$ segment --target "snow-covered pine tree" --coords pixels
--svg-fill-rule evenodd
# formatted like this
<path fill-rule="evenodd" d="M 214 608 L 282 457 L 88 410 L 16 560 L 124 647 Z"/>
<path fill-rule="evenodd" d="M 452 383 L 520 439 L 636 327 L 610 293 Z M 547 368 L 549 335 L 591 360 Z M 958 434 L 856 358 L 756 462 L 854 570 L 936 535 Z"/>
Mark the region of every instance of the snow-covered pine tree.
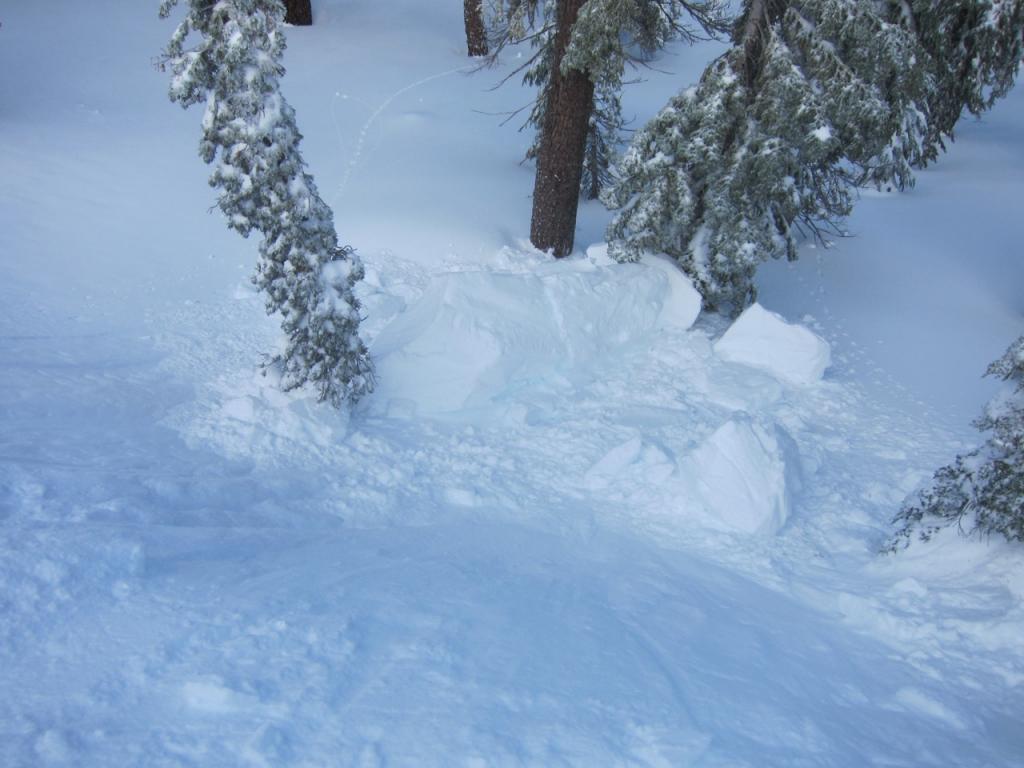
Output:
<path fill-rule="evenodd" d="M 336 406 L 355 401 L 373 388 L 374 376 L 368 353 L 359 336 L 359 303 L 352 290 L 364 272 L 352 249 L 338 245 L 331 208 L 321 199 L 299 151 L 300 138 L 293 110 L 280 93 L 281 61 L 285 43 L 282 27 L 284 8 L 279 0 L 188 0 L 187 11 L 166 49 L 164 62 L 173 72 L 169 96 L 184 107 L 205 102 L 200 157 L 213 168 L 209 184 L 219 190 L 218 204 L 230 227 L 246 237 L 255 229 L 263 235 L 254 282 L 266 295 L 267 313 L 281 312 L 286 340 L 285 348 L 268 363 L 280 371 L 285 390 L 312 384 L 321 399 Z M 167 17 L 179 0 L 162 0 L 160 16 Z"/>
<path fill-rule="evenodd" d="M 1005 380 L 1010 386 L 991 401 L 975 424 L 980 431 L 991 433 L 985 443 L 974 451 L 957 457 L 953 463 L 937 471 L 929 485 L 908 500 L 893 521 L 900 527 L 887 548 L 891 551 L 907 546 L 916 531 L 921 540 L 927 540 L 941 528 L 955 523 L 963 531 L 985 535 L 1000 534 L 1009 540 L 1024 541 L 1024 335 L 1013 343 L 1002 357 L 989 366 L 986 374 Z"/>
<path fill-rule="evenodd" d="M 1007 93 L 1013 85 L 1024 50 L 1024 0 L 891 0 L 891 17 L 915 33 L 926 52 L 933 85 L 928 102 L 930 121 L 927 159 L 933 159 L 944 146 L 943 138 L 952 136 L 955 125 L 964 111 L 979 115 Z"/>
<path fill-rule="evenodd" d="M 690 41 L 714 35 L 727 27 L 725 0 L 558 0 L 554 7 L 551 46 L 541 128 L 531 224 L 531 242 L 541 250 L 551 250 L 555 256 L 564 256 L 572 251 L 581 178 L 596 86 L 618 94 L 626 64 L 637 49 L 647 56 L 663 47 L 669 40 L 679 38 Z"/>
<path fill-rule="evenodd" d="M 586 137 L 581 177 L 580 194 L 583 198 L 591 200 L 598 199 L 602 190 L 611 182 L 611 165 L 619 143 L 624 123 L 619 89 L 615 84 L 602 82 L 595 85 Z M 526 160 L 535 160 L 538 152 L 548 95 L 550 53 L 550 34 L 542 32 L 535 39 L 535 44 L 541 49 L 524 75 L 523 83 L 537 88 L 537 95 L 528 118 L 523 127 L 536 130 L 535 139 L 526 154 Z"/>
<path fill-rule="evenodd" d="M 627 63 L 643 60 L 660 50 L 671 40 L 681 40 L 689 44 L 715 37 L 729 29 L 728 3 L 720 0 L 589 0 L 583 6 L 573 27 L 569 45 L 561 62 L 562 70 L 573 69 L 585 72 L 595 84 L 605 84 L 616 91 L 620 90 Z"/>
<path fill-rule="evenodd" d="M 594 6 L 598 15 L 614 8 L 616 23 L 624 24 L 621 35 L 613 40 L 619 67 L 607 68 L 615 77 L 594 80 L 594 92 L 585 131 L 585 146 L 581 171 L 580 195 L 587 199 L 597 199 L 601 191 L 611 180 L 610 167 L 618 146 L 624 124 L 620 96 L 624 63 L 644 58 L 662 47 L 668 40 L 678 36 L 690 42 L 724 31 L 728 27 L 723 3 L 714 2 L 690 4 L 671 0 L 613 0 L 602 5 L 603 0 L 592 0 L 580 9 Z M 495 58 L 505 45 L 529 40 L 535 50 L 529 60 L 516 71 L 524 71 L 523 83 L 536 88 L 537 94 L 523 128 L 535 129 L 536 135 L 526 154 L 528 160 L 537 160 L 550 92 L 551 63 L 554 53 L 557 2 L 553 0 L 496 0 L 490 26 Z M 602 33 L 610 38 L 614 37 L 612 24 L 602 29 Z M 591 41 L 598 37 L 591 29 L 585 33 Z M 691 15 L 697 24 L 685 23 Z M 608 39 L 601 43 L 607 47 Z"/>
<path fill-rule="evenodd" d="M 914 38 L 899 26 L 884 21 L 874 0 L 746 0 L 734 33 L 734 46 L 706 69 L 699 84 L 678 94 L 633 140 L 616 172 L 616 182 L 604 199 L 608 206 L 620 209 L 607 231 L 611 256 L 623 261 L 637 260 L 643 252 L 665 253 L 677 260 L 702 294 L 706 308 L 738 312 L 755 299 L 753 277 L 758 264 L 771 258 L 795 258 L 800 235 L 833 233 L 852 205 L 851 187 L 863 181 L 902 187 L 913 182 L 911 166 L 919 161 L 927 122 L 920 107 L 926 76 L 914 62 L 918 50 Z"/>

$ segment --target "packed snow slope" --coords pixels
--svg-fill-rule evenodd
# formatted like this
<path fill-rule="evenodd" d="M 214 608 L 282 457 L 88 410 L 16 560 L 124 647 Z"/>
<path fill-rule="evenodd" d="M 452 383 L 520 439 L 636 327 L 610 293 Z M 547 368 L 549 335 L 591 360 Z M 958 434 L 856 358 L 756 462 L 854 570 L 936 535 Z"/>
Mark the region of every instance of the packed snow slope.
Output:
<path fill-rule="evenodd" d="M 364 332 L 379 365 L 380 389 L 350 415 L 335 413 L 304 394 L 282 395 L 256 367 L 279 333 L 249 285 L 256 245 L 233 236 L 218 218 L 196 151 L 200 114 L 173 108 L 153 60 L 172 31 L 151 2 L 0 2 L 0 712 L 0 766 L 153 766 L 987 766 L 1024 766 L 1024 554 L 1019 547 L 946 535 L 895 556 L 877 555 L 902 498 L 973 437 L 968 424 L 992 390 L 978 375 L 1021 331 L 1024 93 L 1014 93 L 981 123 L 966 122 L 956 144 L 909 194 L 866 194 L 839 245 L 763 271 L 762 302 L 734 324 L 697 314 L 697 300 L 686 278 L 660 258 L 616 266 L 599 243 L 608 214 L 595 205 L 582 210 L 577 255 L 556 263 L 526 245 L 532 169 L 518 163 L 530 139 L 499 120 L 531 97 L 515 83 L 492 88 L 522 60 L 511 50 L 496 69 L 475 72 L 465 57 L 459 2 L 319 0 L 314 28 L 290 30 L 285 91 L 296 107 L 308 160 L 345 241 L 357 247 L 366 263 Z M 638 126 L 677 88 L 695 80 L 716 45 L 667 52 L 626 95 Z"/>

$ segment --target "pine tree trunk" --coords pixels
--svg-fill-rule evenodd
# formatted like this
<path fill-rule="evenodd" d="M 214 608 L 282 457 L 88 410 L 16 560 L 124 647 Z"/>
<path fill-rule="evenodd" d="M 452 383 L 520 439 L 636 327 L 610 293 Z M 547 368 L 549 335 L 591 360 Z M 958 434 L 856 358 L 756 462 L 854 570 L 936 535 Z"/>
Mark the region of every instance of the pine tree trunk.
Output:
<path fill-rule="evenodd" d="M 468 54 L 472 56 L 485 56 L 489 53 L 486 29 L 484 22 L 482 0 L 464 0 L 464 15 Z"/>
<path fill-rule="evenodd" d="M 311 0 L 284 0 L 285 8 L 286 9 L 285 20 L 288 24 L 305 26 L 312 24 L 312 17 Z"/>
<path fill-rule="evenodd" d="M 579 195 L 589 118 L 593 103 L 594 85 L 586 75 L 576 70 L 571 70 L 565 75 L 561 74 L 560 65 L 580 9 L 587 0 L 559 0 L 548 96 L 538 155 L 531 226 L 531 241 L 540 251 L 551 249 L 556 258 L 570 254 L 573 248 Z"/>

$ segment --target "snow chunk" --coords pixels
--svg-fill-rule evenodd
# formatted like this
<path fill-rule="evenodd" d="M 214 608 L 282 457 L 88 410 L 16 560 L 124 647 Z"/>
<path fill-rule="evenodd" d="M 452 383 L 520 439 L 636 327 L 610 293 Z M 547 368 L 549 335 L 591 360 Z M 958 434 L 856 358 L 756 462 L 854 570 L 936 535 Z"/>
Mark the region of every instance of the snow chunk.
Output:
<path fill-rule="evenodd" d="M 722 360 L 743 364 L 766 371 L 782 381 L 798 386 L 809 386 L 819 381 L 830 364 L 830 347 L 826 341 L 803 326 L 789 323 L 779 315 L 769 311 L 755 303 L 746 310 L 714 345 L 715 352 Z"/>
<path fill-rule="evenodd" d="M 772 431 L 749 421 L 743 413 L 716 429 L 688 458 L 685 466 L 709 515 L 708 524 L 718 529 L 748 534 L 772 535 L 779 531 L 788 518 L 791 492 L 789 479 L 794 474 L 787 470 L 784 442 Z"/>
<path fill-rule="evenodd" d="M 615 263 L 608 253 L 608 243 L 602 242 L 588 246 L 585 251 L 587 259 L 592 263 L 599 266 L 607 266 Z"/>

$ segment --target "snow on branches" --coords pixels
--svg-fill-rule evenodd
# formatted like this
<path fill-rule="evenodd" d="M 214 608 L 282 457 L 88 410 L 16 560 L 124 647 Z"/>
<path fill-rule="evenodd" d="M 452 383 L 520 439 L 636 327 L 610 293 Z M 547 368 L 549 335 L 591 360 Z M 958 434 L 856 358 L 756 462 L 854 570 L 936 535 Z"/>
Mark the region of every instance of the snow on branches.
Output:
<path fill-rule="evenodd" d="M 944 146 L 943 136 L 952 136 L 954 127 L 965 110 L 978 116 L 1009 92 L 1014 83 L 1024 51 L 1024 0 L 898 0 L 890 0 L 900 22 L 915 33 L 926 53 L 926 63 L 934 83 L 929 100 L 930 126 L 928 160 L 933 159 Z"/>
<path fill-rule="evenodd" d="M 619 211 L 608 230 L 611 255 L 623 261 L 636 260 L 644 251 L 663 252 L 675 258 L 703 295 L 706 308 L 738 312 L 755 299 L 753 278 L 757 265 L 771 258 L 795 258 L 800 233 L 817 235 L 838 231 L 838 221 L 850 211 L 853 186 L 865 182 L 902 187 L 913 182 L 911 166 L 919 162 L 927 126 L 921 106 L 925 78 L 919 69 L 909 66 L 917 46 L 909 32 L 880 18 L 871 0 L 749 0 L 738 22 L 734 47 L 709 66 L 698 85 L 679 94 L 636 136 L 617 170 L 617 182 L 604 199 Z"/>
<path fill-rule="evenodd" d="M 199 156 L 214 167 L 208 182 L 219 191 L 218 204 L 230 227 L 246 238 L 254 229 L 263 235 L 254 282 L 265 295 L 268 313 L 280 312 L 287 343 L 268 365 L 280 372 L 285 390 L 312 384 L 321 399 L 337 407 L 355 401 L 372 389 L 375 377 L 368 353 L 358 334 L 360 305 L 352 290 L 364 272 L 353 250 L 338 244 L 331 210 L 319 195 L 301 155 L 294 111 L 280 93 L 279 81 L 284 72 L 281 61 L 285 43 L 282 27 L 284 9 L 279 0 L 188 0 L 187 14 L 175 31 L 165 52 L 164 65 L 172 71 L 170 98 L 185 107 L 205 102 Z M 167 17 L 180 0 L 162 0 L 160 16 Z"/>

